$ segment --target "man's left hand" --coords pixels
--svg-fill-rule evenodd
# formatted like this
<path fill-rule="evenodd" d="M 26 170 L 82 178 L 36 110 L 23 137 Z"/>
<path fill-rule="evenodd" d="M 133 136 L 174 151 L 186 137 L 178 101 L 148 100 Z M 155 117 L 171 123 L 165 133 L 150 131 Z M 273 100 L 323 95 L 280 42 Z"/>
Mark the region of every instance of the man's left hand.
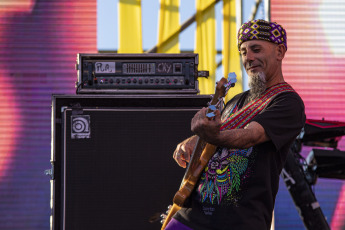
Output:
<path fill-rule="evenodd" d="M 217 138 L 219 137 L 220 133 L 221 122 L 220 113 L 218 110 L 214 111 L 215 116 L 209 119 L 206 115 L 208 109 L 207 108 L 203 108 L 203 109 L 196 113 L 191 122 L 191 130 L 202 139 L 207 142 L 211 144 L 215 142 L 216 142 Z"/>

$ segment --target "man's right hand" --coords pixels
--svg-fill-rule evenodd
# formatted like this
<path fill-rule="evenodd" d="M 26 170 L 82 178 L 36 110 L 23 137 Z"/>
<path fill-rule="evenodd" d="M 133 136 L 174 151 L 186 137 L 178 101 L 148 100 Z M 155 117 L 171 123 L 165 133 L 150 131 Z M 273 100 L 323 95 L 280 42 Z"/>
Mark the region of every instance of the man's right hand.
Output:
<path fill-rule="evenodd" d="M 193 136 L 189 138 L 178 144 L 176 149 L 174 152 L 173 157 L 180 167 L 186 168 L 187 163 L 190 161 L 191 154 L 192 154 L 198 138 L 197 136 Z"/>

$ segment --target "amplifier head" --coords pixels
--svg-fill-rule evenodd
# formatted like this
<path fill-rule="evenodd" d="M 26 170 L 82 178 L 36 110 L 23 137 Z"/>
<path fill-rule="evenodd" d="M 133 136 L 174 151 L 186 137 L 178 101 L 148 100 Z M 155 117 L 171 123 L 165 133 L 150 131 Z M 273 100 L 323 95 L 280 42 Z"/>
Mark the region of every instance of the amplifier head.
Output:
<path fill-rule="evenodd" d="M 197 83 L 198 69 L 198 54 L 158 54 L 154 53 L 134 54 L 101 53 L 93 54 L 86 54 L 78 53 L 76 68 L 78 72 L 76 86 L 78 94 L 87 93 L 113 94 L 122 93 L 180 93 L 196 94 L 199 92 Z"/>

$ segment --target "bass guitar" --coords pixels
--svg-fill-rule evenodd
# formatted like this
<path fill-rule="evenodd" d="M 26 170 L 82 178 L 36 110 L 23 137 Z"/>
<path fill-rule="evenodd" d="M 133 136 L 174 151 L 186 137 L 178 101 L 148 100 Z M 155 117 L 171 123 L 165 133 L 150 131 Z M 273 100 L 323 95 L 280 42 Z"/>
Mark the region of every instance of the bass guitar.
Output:
<path fill-rule="evenodd" d="M 176 193 L 173 199 L 173 205 L 168 208 L 167 214 L 161 215 L 163 224 L 161 230 L 164 230 L 167 225 L 170 221 L 173 216 L 184 204 L 194 189 L 204 169 L 215 152 L 216 150 L 216 146 L 207 143 L 198 137 L 197 136 L 197 141 L 192 154 L 181 184 L 179 189 Z M 235 86 L 236 78 L 236 73 L 229 73 L 228 78 L 229 79 L 223 78 L 217 83 L 215 93 L 212 98 L 211 102 L 209 103 L 208 110 L 206 116 L 211 119 L 214 115 L 214 111 L 221 108 L 220 107 L 223 103 L 223 99 L 227 93 L 230 88 Z"/>

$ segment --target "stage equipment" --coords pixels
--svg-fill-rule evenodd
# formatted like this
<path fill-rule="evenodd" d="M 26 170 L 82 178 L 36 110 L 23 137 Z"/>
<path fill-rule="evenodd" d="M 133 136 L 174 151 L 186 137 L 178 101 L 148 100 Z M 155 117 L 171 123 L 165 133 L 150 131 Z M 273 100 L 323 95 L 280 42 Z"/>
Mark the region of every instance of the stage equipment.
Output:
<path fill-rule="evenodd" d="M 345 122 L 320 120 L 308 119 L 307 118 L 305 127 L 300 136 L 301 142 L 302 140 L 303 145 L 308 146 L 315 146 L 322 147 L 337 148 L 339 141 L 344 134 L 345 136 Z"/>
<path fill-rule="evenodd" d="M 52 95 L 52 153 L 51 160 L 52 168 L 46 172 L 51 175 L 51 201 L 52 205 L 51 224 L 51 230 L 73 230 L 78 229 L 89 230 L 100 229 L 104 230 L 123 229 L 158 229 L 162 227 L 160 223 L 149 223 L 150 218 L 155 212 L 160 212 L 163 206 L 170 203 L 176 189 L 185 170 L 177 165 L 172 156 L 177 144 L 191 135 L 190 126 L 191 119 L 200 108 L 205 107 L 210 100 L 210 96 L 192 95 L 169 95 Z"/>
<path fill-rule="evenodd" d="M 318 177 L 335 178 L 344 179 L 345 157 L 345 152 L 336 149 L 339 141 L 345 133 L 345 123 L 343 122 L 307 119 L 306 124 L 303 130 L 292 146 L 283 169 L 282 176 L 295 204 L 299 214 L 306 228 L 312 230 L 325 230 L 330 229 L 325 217 L 317 200 L 310 186 L 315 185 Z M 321 147 L 324 149 L 313 149 L 306 159 L 301 156 L 302 145 L 309 146 Z"/>
<path fill-rule="evenodd" d="M 317 177 L 328 178 L 341 179 L 345 179 L 345 151 L 341 151 L 337 149 L 332 150 L 322 149 L 313 149 L 308 156 L 307 160 L 308 166 L 308 173 L 316 175 Z"/>
<path fill-rule="evenodd" d="M 330 228 L 328 224 L 320 206 L 306 178 L 304 173 L 303 168 L 300 163 L 298 156 L 296 156 L 297 152 L 298 146 L 294 146 L 288 154 L 287 159 L 282 172 L 282 177 L 291 196 L 301 218 L 307 230 L 329 230 Z"/>
<path fill-rule="evenodd" d="M 341 179 L 345 179 L 345 152 L 337 149 L 338 143 L 345 134 L 345 122 L 332 121 L 318 120 L 307 120 L 306 125 L 302 134 L 304 136 L 301 139 L 302 144 L 306 146 L 320 147 L 322 148 L 313 148 L 307 157 L 303 168 L 308 182 L 312 185 L 316 183 L 317 177 Z"/>
<path fill-rule="evenodd" d="M 197 76 L 208 77 L 208 71 L 202 71 L 198 72 L 198 54 L 158 54 L 154 53 L 134 54 L 101 53 L 93 54 L 85 54 L 81 53 L 77 55 L 77 62 L 76 67 L 78 74 L 78 81 L 76 82 L 77 94 L 88 94 L 93 93 L 100 94 L 147 93 L 151 94 L 160 93 L 189 94 L 195 94 L 199 93 Z"/>

